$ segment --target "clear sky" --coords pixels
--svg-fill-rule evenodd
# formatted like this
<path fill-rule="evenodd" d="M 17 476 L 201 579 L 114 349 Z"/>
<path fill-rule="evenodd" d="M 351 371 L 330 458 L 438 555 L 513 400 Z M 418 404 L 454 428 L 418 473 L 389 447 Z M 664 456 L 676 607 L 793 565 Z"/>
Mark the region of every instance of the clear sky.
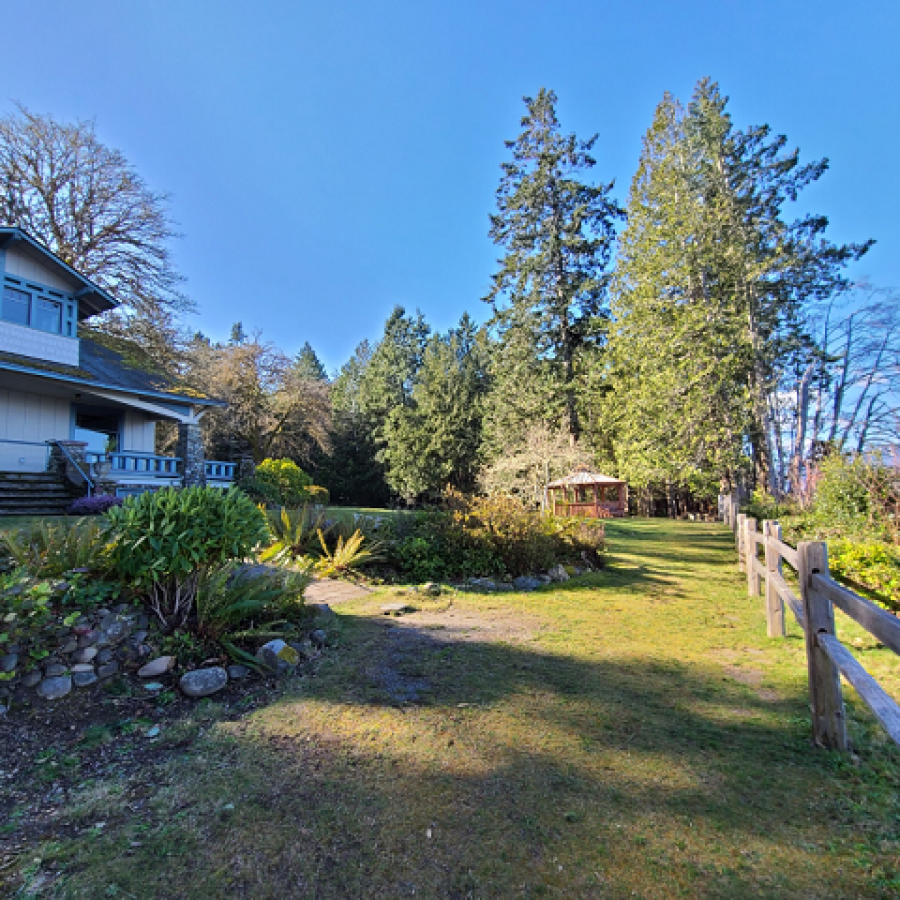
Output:
<path fill-rule="evenodd" d="M 718 79 L 738 126 L 767 123 L 801 149 L 805 160 L 828 156 L 832 168 L 806 195 L 803 207 L 829 216 L 836 242 L 875 238 L 879 243 L 852 272 L 884 286 L 900 286 L 897 219 L 900 68 L 900 2 L 896 0 L 616 0 L 452 0 L 355 0 L 0 0 L 3 29 L 0 113 L 11 111 L 13 99 L 63 120 L 95 118 L 101 139 L 123 151 L 154 189 L 170 192 L 183 239 L 176 243 L 176 259 L 200 312 L 189 324 L 222 339 L 237 319 L 293 353 L 308 339 L 330 370 L 342 364 L 362 337 L 376 338 L 394 304 L 421 308 L 433 325 L 444 330 L 467 309 L 481 321 L 488 311 L 481 302 L 498 254 L 486 235 L 507 140 L 518 134 L 524 96 L 544 86 L 557 91 L 562 128 L 584 137 L 598 132 L 596 179 L 616 181 L 616 193 L 624 200 L 654 108 L 666 89 L 686 100 L 699 77 Z"/>

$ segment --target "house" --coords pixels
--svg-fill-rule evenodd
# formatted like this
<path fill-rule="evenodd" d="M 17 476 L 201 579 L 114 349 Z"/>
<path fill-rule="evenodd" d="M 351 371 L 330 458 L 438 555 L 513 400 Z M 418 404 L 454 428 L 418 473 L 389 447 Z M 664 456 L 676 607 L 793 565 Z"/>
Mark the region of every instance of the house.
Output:
<path fill-rule="evenodd" d="M 138 347 L 93 334 L 85 334 L 81 323 L 116 307 L 117 301 L 106 291 L 68 265 L 22 229 L 0 225 L 0 479 L 7 484 L 63 477 L 83 493 L 132 494 L 164 485 L 227 484 L 233 479 L 234 463 L 205 461 L 200 431 L 200 419 L 209 408 L 224 404 L 187 389 L 146 363 Z M 155 454 L 156 424 L 163 421 L 177 423 L 178 449 L 175 458 Z"/>

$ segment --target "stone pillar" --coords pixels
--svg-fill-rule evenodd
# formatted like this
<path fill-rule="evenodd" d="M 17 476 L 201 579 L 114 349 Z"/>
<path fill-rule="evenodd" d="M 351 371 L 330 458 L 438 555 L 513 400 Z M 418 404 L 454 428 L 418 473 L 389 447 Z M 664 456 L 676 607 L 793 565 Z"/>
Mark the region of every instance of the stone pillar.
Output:
<path fill-rule="evenodd" d="M 240 458 L 236 467 L 236 481 L 241 481 L 248 480 L 254 477 L 256 468 L 255 463 L 252 457 L 244 456 Z"/>
<path fill-rule="evenodd" d="M 182 487 L 202 486 L 206 485 L 205 466 L 205 457 L 200 423 L 179 423 L 176 455 L 181 459 L 182 471 Z"/>

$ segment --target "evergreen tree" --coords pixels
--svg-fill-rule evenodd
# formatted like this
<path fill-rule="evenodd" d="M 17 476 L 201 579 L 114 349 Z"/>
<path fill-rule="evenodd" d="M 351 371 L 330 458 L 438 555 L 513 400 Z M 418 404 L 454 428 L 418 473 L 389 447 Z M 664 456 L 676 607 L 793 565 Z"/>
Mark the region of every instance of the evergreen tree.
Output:
<path fill-rule="evenodd" d="M 527 113 L 522 120 L 523 132 L 515 141 L 506 142 L 513 159 L 503 165 L 503 174 L 497 194 L 498 213 L 491 216 L 491 238 L 506 250 L 486 300 L 492 304 L 499 342 L 494 368 L 495 388 L 490 425 L 496 452 L 514 431 L 523 433 L 536 417 L 561 424 L 574 442 L 579 436 L 577 357 L 580 349 L 601 337 L 608 266 L 617 222 L 623 212 L 610 195 L 612 184 L 594 186 L 584 181 L 582 175 L 596 164 L 591 154 L 596 137 L 580 142 L 574 135 L 562 136 L 555 110 L 556 94 L 542 88 L 535 99 L 525 98 Z"/>
<path fill-rule="evenodd" d="M 811 216 L 794 223 L 784 221 L 784 206 L 827 169 L 826 161 L 800 166 L 798 151 L 785 152 L 786 138 L 772 136 L 768 126 L 736 131 L 715 83 L 700 81 L 687 112 L 667 94 L 645 139 L 639 168 L 631 187 L 628 225 L 620 243 L 613 297 L 614 328 L 611 346 L 616 392 L 606 411 L 618 430 L 620 455 L 627 475 L 636 481 L 669 480 L 689 484 L 705 474 L 731 481 L 742 464 L 745 443 L 751 445 L 758 477 L 777 494 L 773 462 L 773 423 L 769 414 L 782 370 L 795 362 L 798 352 L 813 352 L 812 342 L 801 328 L 807 306 L 844 288 L 841 268 L 867 251 L 869 244 L 836 246 L 823 239 L 827 219 Z"/>
<path fill-rule="evenodd" d="M 327 381 L 327 374 L 324 366 L 308 341 L 297 354 L 294 363 L 294 369 L 298 376 L 302 378 L 306 378 L 313 381 Z"/>
<path fill-rule="evenodd" d="M 483 399 L 487 390 L 489 357 L 486 331 L 478 329 L 468 315 L 464 313 L 458 327 L 443 335 L 434 335 L 426 346 L 409 403 L 397 406 L 389 413 L 382 432 L 384 448 L 382 453 L 387 469 L 387 479 L 393 489 L 410 501 L 426 493 L 435 494 L 448 485 L 466 491 L 474 488 L 478 466 L 482 427 Z"/>

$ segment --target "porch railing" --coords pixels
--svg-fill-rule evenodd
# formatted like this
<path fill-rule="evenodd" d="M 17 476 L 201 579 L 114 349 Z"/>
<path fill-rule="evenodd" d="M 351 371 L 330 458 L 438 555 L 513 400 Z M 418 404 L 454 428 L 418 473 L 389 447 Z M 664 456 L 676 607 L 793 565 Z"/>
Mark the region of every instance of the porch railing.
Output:
<path fill-rule="evenodd" d="M 205 461 L 205 473 L 207 481 L 220 482 L 232 482 L 237 464 L 232 462 L 212 461 Z"/>
<path fill-rule="evenodd" d="M 110 475 L 119 478 L 123 477 L 144 476 L 155 478 L 175 479 L 180 477 L 182 472 L 182 459 L 177 457 L 168 457 L 129 451 L 113 451 L 105 454 L 89 452 L 85 454 L 87 461 L 92 464 L 107 462 L 111 463 Z M 233 481 L 237 463 L 221 461 L 205 461 L 205 476 L 208 481 L 216 483 L 229 483 Z"/>

